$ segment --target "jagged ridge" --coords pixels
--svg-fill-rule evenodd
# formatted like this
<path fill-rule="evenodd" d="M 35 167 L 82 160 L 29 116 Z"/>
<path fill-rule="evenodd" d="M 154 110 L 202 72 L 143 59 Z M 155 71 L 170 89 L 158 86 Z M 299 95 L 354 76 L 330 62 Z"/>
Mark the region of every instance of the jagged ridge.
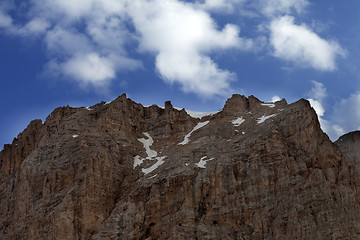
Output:
<path fill-rule="evenodd" d="M 357 166 L 349 164 L 339 149 L 321 130 L 315 113 L 305 99 L 289 105 L 284 100 L 274 103 L 264 103 L 252 96 L 235 95 L 227 101 L 222 111 L 200 119 L 191 117 L 185 110 L 177 110 L 167 101 L 164 109 L 157 106 L 143 107 L 122 95 L 111 103 L 100 103 L 89 108 L 78 108 L 64 107 L 56 109 L 43 124 L 38 120 L 32 122 L 26 130 L 0 153 L 0 181 L 1 201 L 0 239 L 7 239 L 224 239 L 353 239 L 358 237 L 359 208 Z"/>

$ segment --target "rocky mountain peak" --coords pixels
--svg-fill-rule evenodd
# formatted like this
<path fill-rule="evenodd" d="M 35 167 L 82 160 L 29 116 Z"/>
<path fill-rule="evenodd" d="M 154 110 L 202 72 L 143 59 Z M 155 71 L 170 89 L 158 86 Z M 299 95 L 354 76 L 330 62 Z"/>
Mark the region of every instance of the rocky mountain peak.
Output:
<path fill-rule="evenodd" d="M 73 108 L 68 106 L 55 109 L 43 123 L 39 120 L 32 121 L 27 129 L 0 153 L 0 239 L 7 239 L 233 239 L 355 239 L 359 237 L 359 194 L 360 186 L 357 145 L 359 138 L 358 132 L 344 136 L 335 144 L 321 131 L 317 116 L 306 99 L 289 104 L 284 100 L 273 103 L 265 103 L 253 96 L 247 97 L 236 94 L 226 101 L 224 108 L 216 113 L 196 113 L 183 109 L 174 108 L 169 100 L 164 108 L 154 105 L 146 107 L 129 99 L 124 94 L 109 103 L 102 102 L 91 107 Z"/>

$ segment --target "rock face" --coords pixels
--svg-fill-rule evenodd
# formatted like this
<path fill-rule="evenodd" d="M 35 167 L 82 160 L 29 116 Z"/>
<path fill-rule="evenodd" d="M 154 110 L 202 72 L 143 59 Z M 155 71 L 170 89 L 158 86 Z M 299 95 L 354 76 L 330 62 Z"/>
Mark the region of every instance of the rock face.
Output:
<path fill-rule="evenodd" d="M 64 107 L 55 109 L 43 124 L 40 120 L 34 120 L 10 145 L 6 145 L 0 155 L 0 239 L 267 239 L 360 239 L 360 191 L 358 142 L 359 134 L 354 138 L 343 137 L 343 142 L 334 144 L 321 130 L 315 112 L 305 99 L 289 105 L 284 100 L 274 103 L 264 103 L 252 96 L 235 95 L 227 101 L 222 111 L 200 118 L 191 117 L 187 111 L 174 109 L 170 102 L 165 102 L 165 109 L 157 106 L 143 107 L 122 95 L 111 103 L 100 103 L 89 108 L 78 108 Z"/>

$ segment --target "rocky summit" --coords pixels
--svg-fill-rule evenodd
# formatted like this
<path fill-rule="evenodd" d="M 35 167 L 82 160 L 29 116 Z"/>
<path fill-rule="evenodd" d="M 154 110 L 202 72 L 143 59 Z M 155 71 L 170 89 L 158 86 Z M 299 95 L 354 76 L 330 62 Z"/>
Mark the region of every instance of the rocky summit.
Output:
<path fill-rule="evenodd" d="M 0 155 L 0 239 L 185 239 L 360 239 L 360 132 L 346 134 L 334 143 L 321 130 L 316 113 L 310 106 L 309 102 L 303 99 L 289 105 L 285 100 L 272 103 L 265 103 L 252 96 L 233 95 L 219 113 L 201 114 L 175 108 L 167 101 L 164 108 L 157 106 L 144 107 L 122 95 L 110 103 L 103 102 L 87 108 L 60 107 L 54 110 L 44 123 L 40 120 L 35 120 L 10 144 L 5 146 Z"/>

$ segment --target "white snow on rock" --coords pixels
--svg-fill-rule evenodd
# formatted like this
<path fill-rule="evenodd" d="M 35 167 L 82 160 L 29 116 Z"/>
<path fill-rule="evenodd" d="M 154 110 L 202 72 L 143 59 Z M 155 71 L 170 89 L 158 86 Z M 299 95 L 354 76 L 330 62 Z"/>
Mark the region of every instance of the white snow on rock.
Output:
<path fill-rule="evenodd" d="M 150 167 L 148 168 L 142 168 L 142 172 L 146 175 L 146 174 L 150 173 L 156 169 L 165 162 L 162 160 L 166 158 L 166 156 L 162 156 L 164 157 L 158 157 L 154 158 L 158 161 Z M 153 160 L 155 159 L 150 159 Z"/>
<path fill-rule="evenodd" d="M 151 179 L 157 176 L 157 174 L 154 175 L 148 178 L 149 179 Z"/>
<path fill-rule="evenodd" d="M 204 160 L 208 157 L 207 156 L 203 156 L 205 157 L 202 157 L 198 163 L 195 164 L 200 168 L 206 168 L 205 165 L 207 161 L 210 161 L 214 159 L 215 158 L 211 158 L 207 160 Z"/>
<path fill-rule="evenodd" d="M 80 135 L 75 134 L 71 137 L 75 138 L 79 136 Z"/>
<path fill-rule="evenodd" d="M 134 163 L 133 168 L 136 168 L 136 166 L 141 165 L 146 158 L 141 158 L 141 157 L 137 155 L 137 156 L 134 157 Z"/>
<path fill-rule="evenodd" d="M 179 145 L 184 145 L 188 143 L 189 141 L 189 139 L 192 133 L 197 130 L 203 127 L 209 123 L 209 121 L 204 121 L 206 122 L 201 122 L 196 125 L 193 129 L 194 130 L 192 130 L 185 136 L 183 141 L 178 144 Z"/>
<path fill-rule="evenodd" d="M 157 156 L 157 152 L 153 150 L 150 149 L 150 147 L 153 143 L 154 142 L 152 138 L 149 134 L 150 133 L 144 132 L 143 134 L 149 139 L 142 138 L 137 140 L 140 141 L 142 143 L 143 143 L 145 149 L 148 156 L 147 158 L 149 159 L 153 158 Z"/>
<path fill-rule="evenodd" d="M 145 160 L 157 160 L 157 162 L 150 167 L 148 168 L 142 168 L 142 172 L 146 174 L 145 175 L 153 171 L 157 168 L 164 163 L 164 158 L 165 160 L 166 156 L 158 157 L 158 153 L 150 148 L 154 142 L 153 138 L 151 137 L 149 133 L 145 132 L 143 133 L 147 138 L 148 139 L 142 138 L 138 139 L 143 145 L 146 151 L 147 157 L 145 158 L 143 158 L 139 156 L 138 155 L 134 157 L 134 163 L 133 167 L 134 169 L 138 166 L 142 164 Z"/>
<path fill-rule="evenodd" d="M 94 110 L 89 107 L 85 107 L 86 110 L 90 111 Z"/>
<path fill-rule="evenodd" d="M 268 119 L 277 115 L 278 114 L 273 114 L 268 116 L 264 115 L 262 117 L 258 118 L 257 123 L 260 124 L 264 122 Z"/>
<path fill-rule="evenodd" d="M 271 108 L 274 108 L 275 106 L 275 104 L 271 103 L 263 103 L 260 105 L 269 107 Z"/>
<path fill-rule="evenodd" d="M 245 119 L 244 119 L 241 117 L 238 118 L 232 121 L 232 124 L 236 127 L 240 126 L 244 121 L 245 123 Z"/>

